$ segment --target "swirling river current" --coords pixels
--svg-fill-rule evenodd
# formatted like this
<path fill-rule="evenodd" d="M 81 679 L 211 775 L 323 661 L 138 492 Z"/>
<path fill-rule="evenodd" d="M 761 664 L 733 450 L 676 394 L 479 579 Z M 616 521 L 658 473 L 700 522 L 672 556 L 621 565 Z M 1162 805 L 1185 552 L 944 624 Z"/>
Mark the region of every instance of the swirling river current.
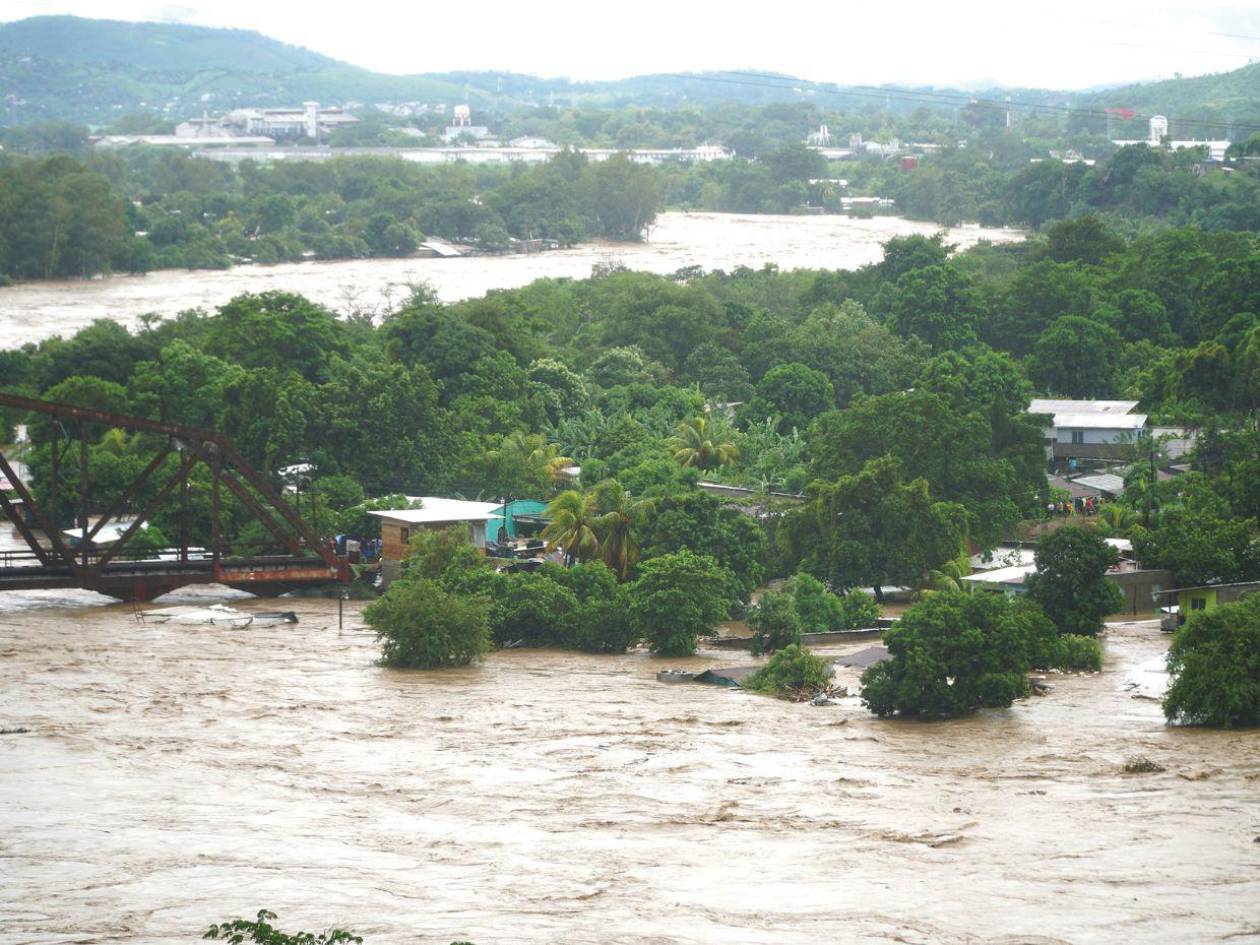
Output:
<path fill-rule="evenodd" d="M 296 608 L 300 623 L 239 629 L 152 623 L 85 593 L 0 596 L 0 727 L 28 731 L 0 738 L 0 943 L 191 942 L 212 922 L 270 908 L 285 928 L 349 927 L 371 943 L 784 943 L 1110 943 L 1260 941 L 1260 734 L 1166 727 L 1158 705 L 1121 689 L 1126 673 L 1162 653 L 1168 641 L 1151 622 L 1112 625 L 1102 674 L 1056 677 L 1054 692 L 961 721 L 925 724 L 876 720 L 853 697 L 832 708 L 792 704 L 736 691 L 655 681 L 662 665 L 698 668 L 746 661 L 747 656 L 713 651 L 682 661 L 537 650 L 503 651 L 468 669 L 410 673 L 378 667 L 376 643 L 350 604 L 340 631 L 333 600 L 231 600 L 242 609 Z M 1166 770 L 1126 775 L 1124 761 L 1139 754 Z M 219 599 L 206 588 L 168 601 Z"/>

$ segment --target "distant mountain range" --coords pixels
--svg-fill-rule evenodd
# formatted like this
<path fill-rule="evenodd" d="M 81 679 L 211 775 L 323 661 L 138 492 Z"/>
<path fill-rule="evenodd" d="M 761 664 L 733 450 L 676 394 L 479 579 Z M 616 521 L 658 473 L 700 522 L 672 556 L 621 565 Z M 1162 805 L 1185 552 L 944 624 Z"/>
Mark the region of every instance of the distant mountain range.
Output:
<path fill-rule="evenodd" d="M 457 72 L 399 76 L 376 73 L 249 31 L 158 23 L 140 23 L 44 15 L 0 25 L 0 125 L 54 119 L 104 125 L 127 113 L 150 112 L 177 118 L 243 106 L 292 105 L 308 99 L 327 103 L 465 103 L 494 112 L 526 105 L 561 105 L 669 107 L 726 103 L 753 105 L 805 101 L 832 108 L 858 108 L 876 103 L 901 112 L 923 107 L 953 110 L 971 95 L 996 98 L 1010 94 L 1020 103 L 1091 108 L 1124 107 L 1146 114 L 1157 112 L 1204 121 L 1227 121 L 1260 125 L 1260 64 L 1221 74 L 1081 93 L 994 89 L 971 93 L 945 89 L 822 87 L 787 75 L 727 73 L 645 75 L 617 81 L 585 82 L 492 72 Z"/>

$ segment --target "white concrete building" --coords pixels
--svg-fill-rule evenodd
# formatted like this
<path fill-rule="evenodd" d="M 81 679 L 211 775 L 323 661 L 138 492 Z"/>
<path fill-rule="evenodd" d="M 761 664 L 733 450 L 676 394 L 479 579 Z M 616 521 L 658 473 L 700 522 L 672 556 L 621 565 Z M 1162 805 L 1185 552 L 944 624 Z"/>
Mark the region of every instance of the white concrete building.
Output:
<path fill-rule="evenodd" d="M 199 140 L 263 136 L 276 139 L 322 140 L 338 128 L 358 123 L 358 119 L 340 108 L 321 108 L 318 102 L 307 101 L 301 107 L 275 108 L 251 108 L 237 109 L 218 117 L 203 116 L 185 121 L 176 126 L 175 137 Z"/>
<path fill-rule="evenodd" d="M 1139 435 L 1146 429 L 1147 415 L 1132 413 L 1139 403 L 1134 401 L 1033 399 L 1028 409 L 1028 413 L 1052 416 L 1051 425 L 1045 428 L 1046 442 L 1054 459 L 1118 459 L 1126 455 Z"/>

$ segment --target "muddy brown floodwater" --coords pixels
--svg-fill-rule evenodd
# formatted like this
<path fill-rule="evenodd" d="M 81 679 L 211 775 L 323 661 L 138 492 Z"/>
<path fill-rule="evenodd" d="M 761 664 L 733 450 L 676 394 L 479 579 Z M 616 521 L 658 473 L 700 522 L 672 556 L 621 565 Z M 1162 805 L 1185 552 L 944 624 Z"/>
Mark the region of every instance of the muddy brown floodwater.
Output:
<path fill-rule="evenodd" d="M 882 259 L 882 243 L 892 237 L 936 233 L 940 226 L 888 216 L 860 219 L 834 215 L 798 216 L 671 212 L 660 215 L 647 243 L 590 243 L 542 254 L 444 259 L 366 259 L 239 267 L 224 271 L 161 270 L 146 275 L 23 283 L 0 290 L 0 349 L 58 334 L 70 334 L 102 317 L 133 327 L 145 312 L 171 316 L 191 308 L 211 309 L 244 292 L 295 291 L 342 314 L 355 310 L 377 313 L 403 302 L 413 284 L 428 284 L 444 302 L 479 297 L 492 290 L 521 287 L 539 278 L 588 278 L 594 266 L 612 263 L 664 275 L 689 266 L 729 270 L 741 265 L 758 268 L 770 262 L 784 268 L 853 268 Z M 945 231 L 948 242 L 964 249 L 982 240 L 998 243 L 1023 239 L 1022 231 L 967 225 Z"/>
<path fill-rule="evenodd" d="M 288 928 L 349 927 L 375 945 L 386 943 L 758 943 L 1146 943 L 1260 940 L 1260 734 L 1168 729 L 1157 705 L 1118 691 L 1126 670 L 1161 653 L 1168 641 L 1150 624 L 1117 625 L 1108 636 L 1103 674 L 1061 678 L 1054 694 L 945 725 L 873 720 L 855 702 L 819 709 L 709 687 L 657 684 L 652 674 L 663 666 L 730 664 L 730 653 L 662 663 L 641 654 L 607 657 L 550 651 L 506 651 L 473 668 L 427 673 L 380 669 L 373 639 L 350 607 L 346 631 L 338 632 L 334 601 L 285 600 L 302 622 L 241 630 L 138 623 L 128 606 L 87 604 L 95 598 L 13 594 L 0 598 L 0 726 L 30 729 L 0 739 L 0 943 L 193 942 L 209 922 L 270 907 Z M 1166 767 L 1162 774 L 1124 775 L 1120 766 L 1137 753 Z M 277 601 L 234 600 L 239 607 L 275 610 Z"/>

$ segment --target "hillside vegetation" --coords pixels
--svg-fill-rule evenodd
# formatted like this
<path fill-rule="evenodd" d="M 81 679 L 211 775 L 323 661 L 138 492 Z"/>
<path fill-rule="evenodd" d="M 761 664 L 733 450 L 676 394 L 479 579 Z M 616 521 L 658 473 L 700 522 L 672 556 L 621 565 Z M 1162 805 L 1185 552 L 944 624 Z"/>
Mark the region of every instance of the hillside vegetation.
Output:
<path fill-rule="evenodd" d="M 41 16 L 0 25 L 0 87 L 16 96 L 21 106 L 0 115 L 0 124 L 55 119 L 102 124 L 126 110 L 164 111 L 174 117 L 190 116 L 205 107 L 290 103 L 311 98 L 328 102 L 465 102 L 499 111 L 541 106 L 703 108 L 732 103 L 755 107 L 779 103 L 808 103 L 820 108 L 907 115 L 922 112 L 954 115 L 972 96 L 954 89 L 887 87 L 891 97 L 873 89 L 812 83 L 787 75 L 715 73 L 645 75 L 605 82 L 577 82 L 564 78 L 547 79 L 514 73 L 465 71 L 398 76 L 376 73 L 253 32 L 164 23 L 134 23 L 63 16 Z M 1112 105 L 1200 120 L 1260 122 L 1260 64 L 1230 72 L 1087 93 L 1032 89 L 987 89 L 978 97 L 997 100 L 1009 94 L 1022 103 L 1099 109 Z M 1099 131 L 1106 119 L 1076 116 L 1067 129 Z"/>

